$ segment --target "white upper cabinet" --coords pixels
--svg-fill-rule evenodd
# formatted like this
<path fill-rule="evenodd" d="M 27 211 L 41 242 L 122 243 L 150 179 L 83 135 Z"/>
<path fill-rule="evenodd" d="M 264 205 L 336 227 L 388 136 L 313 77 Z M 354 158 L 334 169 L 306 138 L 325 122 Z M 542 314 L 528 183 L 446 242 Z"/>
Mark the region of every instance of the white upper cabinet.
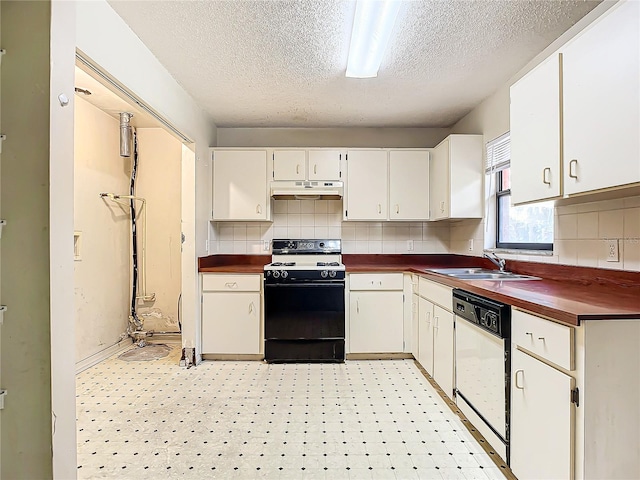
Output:
<path fill-rule="evenodd" d="M 269 220 L 270 216 L 270 201 L 267 188 L 268 166 L 266 150 L 212 150 L 213 169 L 212 219 L 217 221 L 234 220 L 238 221 Z"/>
<path fill-rule="evenodd" d="M 341 152 L 338 150 L 314 149 L 282 149 L 273 151 L 273 179 L 277 181 L 282 180 L 293 181 L 298 180 L 302 181 L 306 180 L 315 181 L 337 181 L 341 180 Z"/>
<path fill-rule="evenodd" d="M 308 180 L 320 180 L 331 181 L 341 180 L 341 163 L 342 153 L 337 150 L 308 150 Z"/>
<path fill-rule="evenodd" d="M 388 216 L 387 206 L 388 202 L 388 164 L 387 157 L 389 153 L 385 150 L 348 150 L 347 155 L 347 186 L 345 208 L 345 220 L 386 220 Z"/>
<path fill-rule="evenodd" d="M 555 53 L 511 87 L 511 134 L 512 202 L 519 204 L 606 190 L 638 184 L 640 180 L 640 143 L 638 137 L 640 124 L 640 2 L 623 0 L 606 12 Z"/>
<path fill-rule="evenodd" d="M 640 125 L 640 1 L 620 2 L 566 45 L 563 49 L 563 90 L 565 194 L 569 195 L 640 182 L 640 143 L 638 139 Z"/>
<path fill-rule="evenodd" d="M 483 149 L 482 135 L 463 135 L 455 134 L 448 137 L 435 147 L 432 153 L 429 170 L 430 198 L 430 220 L 437 220 L 451 218 L 483 218 L 483 165 L 482 161 Z"/>
<path fill-rule="evenodd" d="M 429 218 L 429 152 L 422 150 L 389 150 L 389 220 L 425 220 Z"/>
<path fill-rule="evenodd" d="M 562 194 L 561 143 L 561 124 L 560 71 L 562 58 L 561 54 L 554 54 L 530 72 L 511 87 L 510 120 L 512 203 L 517 204 L 555 198 Z"/>
<path fill-rule="evenodd" d="M 274 180 L 306 180 L 306 164 L 307 162 L 305 150 L 274 150 L 273 155 L 273 176 Z"/>

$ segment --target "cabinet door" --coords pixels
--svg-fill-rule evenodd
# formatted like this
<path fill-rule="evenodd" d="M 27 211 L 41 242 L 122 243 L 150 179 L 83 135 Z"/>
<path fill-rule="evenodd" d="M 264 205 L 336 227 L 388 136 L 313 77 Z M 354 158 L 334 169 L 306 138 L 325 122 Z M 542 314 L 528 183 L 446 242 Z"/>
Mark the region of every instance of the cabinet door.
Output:
<path fill-rule="evenodd" d="M 513 204 L 517 204 L 559 197 L 562 193 L 560 125 L 560 70 L 561 54 L 551 56 L 511 87 L 510 92 L 511 99 L 510 108 L 511 174 L 511 195 Z"/>
<path fill-rule="evenodd" d="M 429 218 L 429 151 L 412 151 L 390 150 L 389 155 L 389 219 L 394 220 L 425 220 Z"/>
<path fill-rule="evenodd" d="M 275 150 L 273 153 L 273 176 L 274 180 L 305 180 L 306 176 L 306 151 L 302 150 Z"/>
<path fill-rule="evenodd" d="M 428 373 L 433 376 L 433 311 L 434 305 L 420 296 L 419 301 L 418 312 L 419 316 L 418 329 L 419 329 L 418 334 L 419 340 L 418 344 L 419 362 Z"/>
<path fill-rule="evenodd" d="M 419 323 L 420 319 L 419 308 L 419 296 L 416 294 L 412 294 L 412 304 L 411 333 L 411 352 L 414 358 L 419 361 Z"/>
<path fill-rule="evenodd" d="M 437 305 L 434 305 L 433 316 L 433 378 L 449 397 L 453 397 L 453 389 L 454 381 L 453 377 L 454 365 L 454 323 L 453 314 Z"/>
<path fill-rule="evenodd" d="M 351 291 L 350 296 L 349 340 L 351 353 L 398 353 L 403 351 L 403 291 L 373 291 L 369 292 Z"/>
<path fill-rule="evenodd" d="M 341 180 L 341 152 L 336 150 L 308 150 L 308 176 L 309 180 L 316 180 L 337 181 Z"/>
<path fill-rule="evenodd" d="M 388 174 L 387 151 L 374 150 L 366 151 L 350 150 L 347 154 L 347 177 L 346 220 L 387 220 Z"/>
<path fill-rule="evenodd" d="M 267 186 L 267 152 L 262 150 L 248 151 L 230 151 L 213 151 L 213 197 L 212 204 L 214 220 L 267 220 L 269 200 Z"/>
<path fill-rule="evenodd" d="M 260 294 L 256 292 L 247 293 L 243 292 L 228 293 L 224 292 L 203 293 L 202 312 L 202 352 L 213 354 L 260 354 Z"/>
<path fill-rule="evenodd" d="M 640 143 L 637 138 L 640 127 L 640 55 L 640 2 L 630 1 L 619 3 L 570 42 L 563 50 L 563 84 L 564 170 L 565 174 L 564 193 L 568 195 L 628 184 L 640 181 Z"/>
<path fill-rule="evenodd" d="M 570 401 L 570 391 L 573 386 L 573 378 L 535 359 L 519 350 L 515 349 L 512 354 L 511 443 L 511 457 L 510 466 L 514 474 L 521 479 L 572 479 L 573 456 L 572 439 L 574 408 Z"/>
<path fill-rule="evenodd" d="M 449 217 L 450 180 L 449 157 L 449 151 L 450 139 L 445 139 L 432 151 L 432 155 L 429 163 L 430 201 L 430 220 L 436 220 Z"/>

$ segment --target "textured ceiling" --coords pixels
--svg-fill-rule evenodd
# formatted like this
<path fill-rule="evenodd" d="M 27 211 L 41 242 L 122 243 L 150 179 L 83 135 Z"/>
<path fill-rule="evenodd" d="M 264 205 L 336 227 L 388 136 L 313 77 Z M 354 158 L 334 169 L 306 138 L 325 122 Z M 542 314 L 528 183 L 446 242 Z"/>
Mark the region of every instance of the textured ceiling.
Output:
<path fill-rule="evenodd" d="M 344 126 L 429 127 L 447 127 L 453 124 L 501 86 L 530 60 L 600 2 L 579 0 L 438 0 L 404 1 L 377 79 L 346 79 L 345 72 L 355 2 L 338 0 L 132 1 L 114 0 L 111 5 L 174 77 L 212 117 L 219 127 L 340 127 Z"/>

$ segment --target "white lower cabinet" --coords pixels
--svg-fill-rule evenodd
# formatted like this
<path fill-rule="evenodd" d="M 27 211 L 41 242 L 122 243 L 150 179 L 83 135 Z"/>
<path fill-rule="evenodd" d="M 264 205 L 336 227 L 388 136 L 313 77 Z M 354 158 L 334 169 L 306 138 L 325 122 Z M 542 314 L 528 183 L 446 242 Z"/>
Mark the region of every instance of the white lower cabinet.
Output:
<path fill-rule="evenodd" d="M 349 353 L 402 353 L 404 349 L 404 311 L 403 274 L 350 274 L 349 309 Z"/>
<path fill-rule="evenodd" d="M 260 275 L 231 275 L 203 274 L 202 321 L 202 354 L 261 354 L 261 308 Z"/>
<path fill-rule="evenodd" d="M 572 457 L 573 406 L 569 400 L 569 393 L 573 387 L 574 378 L 517 349 L 512 352 L 512 377 L 514 382 L 511 400 L 511 459 L 510 466 L 514 474 L 520 479 L 572 479 Z"/>
<path fill-rule="evenodd" d="M 418 360 L 424 369 L 429 373 L 448 396 L 453 398 L 454 380 L 454 317 L 451 311 L 452 305 L 452 288 L 419 277 L 418 332 Z"/>
<path fill-rule="evenodd" d="M 640 440 L 640 393 L 637 368 L 640 363 L 640 318 L 612 320 L 587 320 L 574 327 L 556 322 L 513 308 L 512 313 L 512 363 L 511 368 L 510 467 L 518 479 L 640 479 L 640 456 L 637 451 Z"/>

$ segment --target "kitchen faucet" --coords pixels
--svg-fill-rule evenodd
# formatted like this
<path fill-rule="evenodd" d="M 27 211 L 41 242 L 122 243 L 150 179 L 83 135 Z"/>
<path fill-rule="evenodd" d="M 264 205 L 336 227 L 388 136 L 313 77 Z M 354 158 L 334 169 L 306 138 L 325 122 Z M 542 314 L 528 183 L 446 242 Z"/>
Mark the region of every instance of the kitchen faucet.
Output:
<path fill-rule="evenodd" d="M 500 272 L 504 272 L 505 264 L 506 266 L 506 261 L 503 259 L 498 257 L 495 253 L 491 252 L 483 252 L 483 257 L 487 258 L 499 268 Z"/>

